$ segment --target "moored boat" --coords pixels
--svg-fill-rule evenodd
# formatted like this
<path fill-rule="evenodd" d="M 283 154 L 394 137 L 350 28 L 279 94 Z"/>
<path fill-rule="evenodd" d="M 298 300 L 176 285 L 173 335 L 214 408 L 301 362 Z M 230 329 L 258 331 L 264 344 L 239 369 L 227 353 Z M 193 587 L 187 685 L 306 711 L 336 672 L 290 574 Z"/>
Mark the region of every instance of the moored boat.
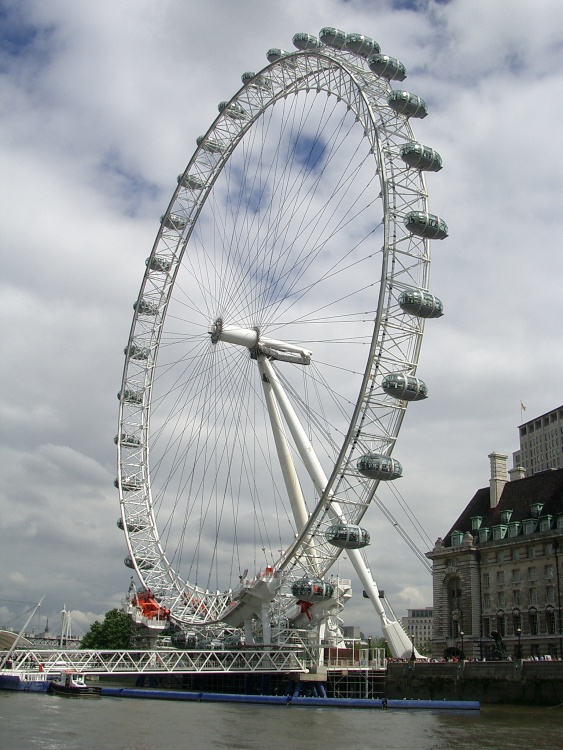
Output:
<path fill-rule="evenodd" d="M 5 668 L 0 670 L 0 689 L 5 690 L 32 692 L 47 692 L 49 688 L 51 680 L 53 676 L 42 671 Z"/>
<path fill-rule="evenodd" d="M 101 687 L 95 686 L 90 686 L 85 683 L 84 676 L 70 669 L 66 669 L 61 671 L 58 676 L 50 681 L 49 692 L 59 695 L 70 697 L 101 697 Z"/>

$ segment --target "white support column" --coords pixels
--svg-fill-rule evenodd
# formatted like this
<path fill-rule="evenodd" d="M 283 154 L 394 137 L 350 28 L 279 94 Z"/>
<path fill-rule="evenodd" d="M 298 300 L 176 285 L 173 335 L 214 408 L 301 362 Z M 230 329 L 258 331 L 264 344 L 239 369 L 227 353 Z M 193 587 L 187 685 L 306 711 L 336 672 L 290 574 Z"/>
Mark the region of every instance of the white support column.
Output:
<path fill-rule="evenodd" d="M 264 358 L 263 363 L 264 371 L 271 385 L 278 403 L 291 432 L 293 439 L 310 476 L 319 494 L 323 493 L 328 481 L 326 476 L 310 442 L 270 362 Z M 412 645 L 407 635 L 400 624 L 395 620 L 389 620 L 379 597 L 379 591 L 370 571 L 361 555 L 359 550 L 348 549 L 347 554 L 370 600 L 381 620 L 383 630 L 394 656 L 401 658 L 410 655 Z M 332 501 L 328 507 L 328 512 L 335 520 L 342 521 L 344 517 L 338 503 Z"/>
<path fill-rule="evenodd" d="M 258 356 L 258 365 L 262 378 L 262 383 L 280 465 L 297 529 L 300 534 L 308 521 L 308 513 L 297 474 L 279 412 L 278 406 L 272 390 L 271 382 L 264 366 L 265 357 Z"/>
<path fill-rule="evenodd" d="M 252 627 L 252 619 L 244 620 L 245 646 L 254 645 L 254 639 Z"/>

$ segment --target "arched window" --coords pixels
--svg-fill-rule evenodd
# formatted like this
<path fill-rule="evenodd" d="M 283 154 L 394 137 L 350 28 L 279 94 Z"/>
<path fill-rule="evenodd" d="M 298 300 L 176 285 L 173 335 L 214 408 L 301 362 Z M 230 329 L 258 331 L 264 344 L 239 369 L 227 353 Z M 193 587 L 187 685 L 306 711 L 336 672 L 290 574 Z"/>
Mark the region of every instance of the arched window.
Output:
<path fill-rule="evenodd" d="M 536 607 L 530 607 L 528 611 L 528 618 L 530 634 L 533 635 L 537 635 L 539 631 L 538 630 L 538 615 Z"/>
<path fill-rule="evenodd" d="M 506 619 L 505 614 L 503 610 L 498 610 L 496 617 L 496 629 L 502 638 L 506 635 Z"/>
<path fill-rule="evenodd" d="M 548 605 L 545 610 L 546 625 L 546 629 L 548 634 L 556 634 L 556 621 L 555 610 L 553 606 Z"/>

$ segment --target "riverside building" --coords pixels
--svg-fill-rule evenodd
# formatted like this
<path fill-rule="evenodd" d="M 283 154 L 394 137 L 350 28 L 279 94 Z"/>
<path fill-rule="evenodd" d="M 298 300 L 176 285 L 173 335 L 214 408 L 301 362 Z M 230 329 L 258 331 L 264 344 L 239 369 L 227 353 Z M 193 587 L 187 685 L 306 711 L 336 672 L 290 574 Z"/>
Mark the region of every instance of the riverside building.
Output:
<path fill-rule="evenodd" d="M 433 628 L 432 651 L 434 657 L 453 656 L 481 659 L 494 656 L 496 636 L 500 635 L 508 657 L 514 658 L 519 655 L 558 658 L 563 656 L 562 600 L 563 592 L 563 468 L 537 471 L 526 478 L 523 467 L 512 468 L 508 481 L 507 455 L 492 452 L 489 457 L 491 468 L 489 486 L 478 490 L 449 531 L 427 554 L 433 565 Z"/>
<path fill-rule="evenodd" d="M 432 642 L 433 622 L 433 607 L 427 607 L 422 609 L 407 609 L 407 616 L 401 619 L 402 625 L 414 646 L 420 649 L 429 650 Z"/>
<path fill-rule="evenodd" d="M 552 468 L 563 468 L 563 406 L 560 407 L 527 422 L 519 426 L 520 449 L 513 454 L 513 467 L 523 467 L 527 476 Z"/>

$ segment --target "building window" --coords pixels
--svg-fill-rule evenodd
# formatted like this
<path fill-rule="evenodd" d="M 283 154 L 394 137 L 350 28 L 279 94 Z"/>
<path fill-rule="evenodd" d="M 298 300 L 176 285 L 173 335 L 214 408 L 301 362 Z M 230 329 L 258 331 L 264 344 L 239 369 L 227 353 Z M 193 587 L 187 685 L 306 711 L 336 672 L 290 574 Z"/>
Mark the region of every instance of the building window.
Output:
<path fill-rule="evenodd" d="M 491 633 L 490 624 L 490 619 L 488 618 L 484 618 L 483 621 L 483 633 L 485 637 L 490 637 L 490 631 Z"/>
<path fill-rule="evenodd" d="M 553 543 L 547 543 L 544 548 L 544 552 L 545 556 L 552 556 L 554 553 L 554 548 Z"/>
<path fill-rule="evenodd" d="M 471 518 L 471 527 L 473 531 L 478 531 L 481 526 L 483 518 L 482 516 L 476 516 Z"/>
<path fill-rule="evenodd" d="M 501 637 L 504 637 L 506 634 L 506 619 L 504 613 L 497 613 L 496 622 L 496 628 Z"/>
<path fill-rule="evenodd" d="M 531 608 L 528 613 L 529 629 L 531 635 L 538 635 L 538 617 L 536 608 Z"/>
<path fill-rule="evenodd" d="M 536 555 L 535 547 L 529 547 L 527 550 L 527 555 L 529 559 L 533 559 L 537 556 Z"/>
<path fill-rule="evenodd" d="M 547 634 L 555 634 L 556 630 L 556 623 L 555 610 L 551 607 L 547 607 L 545 613 Z"/>
<path fill-rule="evenodd" d="M 515 549 L 512 553 L 512 560 L 517 561 L 519 561 L 521 558 L 521 554 L 519 549 Z"/>
<path fill-rule="evenodd" d="M 520 583 L 521 579 L 521 573 L 519 569 L 516 569 L 512 570 L 512 582 L 515 583 Z"/>
<path fill-rule="evenodd" d="M 536 567 L 534 566 L 528 568 L 528 580 L 536 580 L 537 576 Z"/>
<path fill-rule="evenodd" d="M 488 593 L 484 593 L 483 598 L 483 605 L 484 609 L 490 609 L 490 594 Z"/>
<path fill-rule="evenodd" d="M 547 578 L 553 578 L 554 572 L 553 565 L 549 564 L 544 566 L 544 577 Z"/>
<path fill-rule="evenodd" d="M 504 571 L 498 571 L 496 574 L 496 581 L 497 585 L 503 585 L 504 583 Z"/>
<path fill-rule="evenodd" d="M 546 587 L 546 602 L 549 604 L 554 604 L 555 602 L 555 587 L 551 585 L 547 586 Z"/>
<path fill-rule="evenodd" d="M 490 584 L 490 577 L 489 573 L 485 573 L 484 575 L 483 573 L 483 585 L 484 587 L 488 587 Z"/>
<path fill-rule="evenodd" d="M 537 589 L 535 588 L 530 588 L 529 591 L 529 604 L 532 605 L 537 605 Z"/>
<path fill-rule="evenodd" d="M 497 605 L 498 607 L 502 607 L 506 606 L 505 603 L 505 593 L 504 591 L 500 591 L 498 592 L 497 593 Z"/>
<path fill-rule="evenodd" d="M 520 590 L 514 590 L 513 593 L 513 605 L 516 606 L 520 606 L 521 604 L 521 594 Z"/>
<path fill-rule="evenodd" d="M 513 630 L 515 634 L 517 633 L 518 629 L 522 629 L 522 623 L 521 614 L 520 610 L 514 610 L 513 613 Z"/>

